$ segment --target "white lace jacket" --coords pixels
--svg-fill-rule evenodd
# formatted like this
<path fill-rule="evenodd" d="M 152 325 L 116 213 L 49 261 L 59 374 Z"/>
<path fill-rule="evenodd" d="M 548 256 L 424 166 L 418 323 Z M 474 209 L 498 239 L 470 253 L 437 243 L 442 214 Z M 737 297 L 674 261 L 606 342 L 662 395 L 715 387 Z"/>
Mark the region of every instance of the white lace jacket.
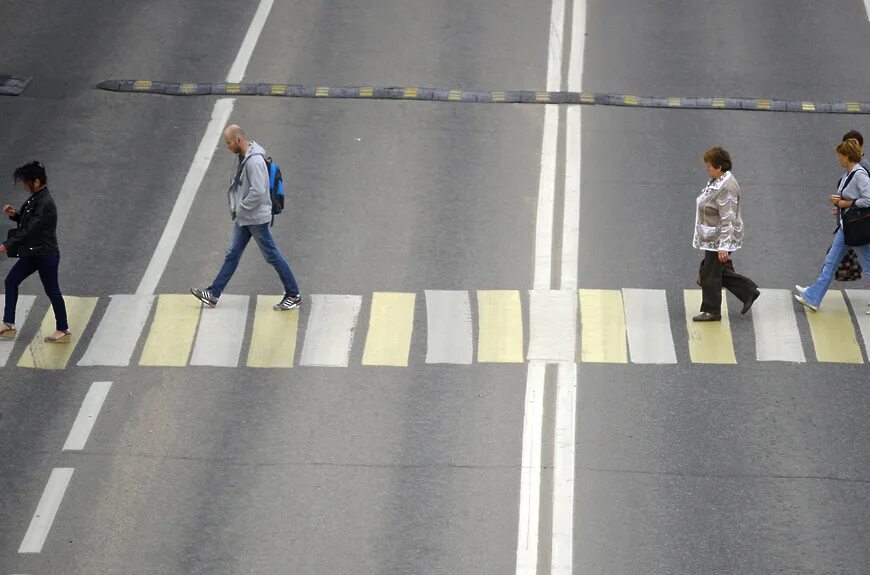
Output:
<path fill-rule="evenodd" d="M 743 224 L 740 205 L 740 188 L 734 177 L 729 170 L 719 178 L 708 183 L 696 200 L 696 217 L 693 242 L 693 248 L 709 251 L 718 251 L 722 250 L 732 252 L 742 247 L 743 235 Z"/>

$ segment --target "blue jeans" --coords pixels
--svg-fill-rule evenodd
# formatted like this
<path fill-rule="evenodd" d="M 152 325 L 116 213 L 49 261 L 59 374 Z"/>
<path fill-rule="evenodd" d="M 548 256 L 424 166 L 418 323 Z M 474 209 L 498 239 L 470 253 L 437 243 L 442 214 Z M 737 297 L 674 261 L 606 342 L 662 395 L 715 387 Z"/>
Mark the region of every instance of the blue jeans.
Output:
<path fill-rule="evenodd" d="M 208 288 L 215 297 L 219 297 L 225 288 L 238 266 L 241 256 L 248 244 L 249 240 L 253 237 L 266 261 L 275 268 L 283 284 L 285 294 L 299 294 L 299 289 L 293 274 L 286 260 L 278 249 L 272 236 L 269 224 L 252 225 L 242 226 L 236 223 L 233 230 L 233 234 L 230 246 L 226 252 L 225 260 L 219 272 L 212 285 Z"/>
<path fill-rule="evenodd" d="M 845 243 L 843 230 L 839 228 L 834 237 L 831 248 L 827 255 L 818 279 L 805 291 L 804 297 L 807 302 L 815 306 L 819 306 L 834 279 L 835 274 L 839 265 L 849 248 Z M 854 248 L 859 256 L 865 274 L 870 274 L 870 246 L 861 246 Z"/>
<path fill-rule="evenodd" d="M 36 256 L 21 256 L 10 270 L 5 280 L 5 298 L 4 323 L 15 324 L 15 315 L 18 297 L 18 289 L 20 284 L 33 273 L 38 272 L 46 294 L 51 302 L 56 321 L 56 330 L 65 331 L 69 329 L 65 303 L 59 286 L 58 273 L 60 258 L 60 253 Z"/>

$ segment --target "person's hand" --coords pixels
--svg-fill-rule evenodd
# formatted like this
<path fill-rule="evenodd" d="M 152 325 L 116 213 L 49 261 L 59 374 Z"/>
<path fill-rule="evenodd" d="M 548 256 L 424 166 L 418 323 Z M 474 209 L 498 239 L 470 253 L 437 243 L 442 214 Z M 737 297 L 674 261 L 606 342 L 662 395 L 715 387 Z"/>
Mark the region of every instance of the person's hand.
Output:
<path fill-rule="evenodd" d="M 841 196 L 839 195 L 832 195 L 831 197 L 831 201 L 832 205 L 837 206 L 838 206 L 840 199 L 841 201 Z"/>
<path fill-rule="evenodd" d="M 729 260 L 729 252 L 727 251 L 721 250 L 719 251 L 718 252 L 718 257 L 720 262 L 724 264 L 725 263 Z"/>
<path fill-rule="evenodd" d="M 7 204 L 2 207 L 4 213 L 8 216 L 12 217 L 16 214 L 16 210 L 10 205 Z"/>
<path fill-rule="evenodd" d="M 832 215 L 836 215 L 835 216 L 839 214 L 839 208 L 835 207 L 832 207 L 831 210 Z"/>
<path fill-rule="evenodd" d="M 7 251 L 5 244 L 0 244 L 0 254 L 5 254 Z"/>

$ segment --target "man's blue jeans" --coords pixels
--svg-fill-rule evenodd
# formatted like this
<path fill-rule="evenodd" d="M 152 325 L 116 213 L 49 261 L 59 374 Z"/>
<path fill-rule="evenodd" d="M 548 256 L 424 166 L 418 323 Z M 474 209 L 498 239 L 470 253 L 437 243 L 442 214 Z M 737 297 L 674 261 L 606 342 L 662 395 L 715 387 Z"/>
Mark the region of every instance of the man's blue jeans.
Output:
<path fill-rule="evenodd" d="M 219 297 L 225 288 L 238 266 L 241 256 L 248 244 L 249 240 L 253 237 L 266 261 L 275 268 L 283 284 L 285 294 L 299 294 L 299 289 L 293 274 L 286 260 L 278 249 L 272 236 L 269 224 L 241 226 L 235 223 L 231 243 L 226 253 L 225 260 L 219 272 L 212 285 L 208 288 L 215 297 Z"/>
<path fill-rule="evenodd" d="M 827 255 L 818 279 L 805 291 L 804 297 L 807 302 L 815 306 L 820 305 L 834 278 L 838 266 L 848 250 L 849 246 L 845 244 L 843 230 L 839 228 L 834 237 L 831 248 Z M 864 274 L 870 274 L 870 246 L 854 247 L 860 259 Z"/>

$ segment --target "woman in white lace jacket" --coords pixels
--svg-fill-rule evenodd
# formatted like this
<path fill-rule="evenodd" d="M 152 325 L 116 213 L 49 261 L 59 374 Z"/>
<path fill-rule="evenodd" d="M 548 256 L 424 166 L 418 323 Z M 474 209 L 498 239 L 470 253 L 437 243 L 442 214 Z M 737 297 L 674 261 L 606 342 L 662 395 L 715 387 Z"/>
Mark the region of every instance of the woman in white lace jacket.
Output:
<path fill-rule="evenodd" d="M 732 253 L 742 247 L 743 235 L 743 223 L 741 213 L 741 194 L 739 185 L 731 172 L 732 164 L 730 154 L 719 146 L 705 151 L 704 160 L 710 180 L 696 200 L 696 215 L 693 246 L 705 252 L 699 276 L 703 295 L 700 313 L 692 319 L 698 322 L 721 321 L 722 287 L 733 293 L 744 304 L 741 313 L 746 314 L 760 294 L 756 284 L 748 278 L 734 272 L 732 265 L 728 265 Z"/>

